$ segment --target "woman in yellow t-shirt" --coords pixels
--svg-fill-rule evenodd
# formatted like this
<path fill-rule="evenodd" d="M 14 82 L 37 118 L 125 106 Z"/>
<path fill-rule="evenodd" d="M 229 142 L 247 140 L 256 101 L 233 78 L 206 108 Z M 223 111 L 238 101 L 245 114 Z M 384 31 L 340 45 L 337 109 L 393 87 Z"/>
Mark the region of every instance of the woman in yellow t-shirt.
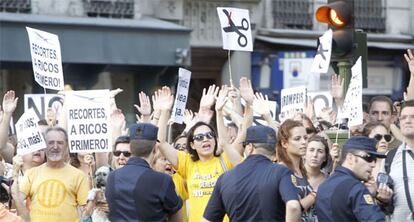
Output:
<path fill-rule="evenodd" d="M 224 153 L 218 155 L 218 142 L 216 134 L 212 126 L 203 122 L 198 122 L 188 131 L 186 149 L 188 153 L 182 151 L 178 151 L 170 144 L 166 142 L 166 128 L 173 102 L 173 98 L 168 87 L 163 87 L 157 94 L 157 106 L 161 109 L 161 114 L 158 125 L 159 126 L 158 135 L 160 142 L 159 149 L 181 176 L 187 183 L 188 196 L 189 200 L 189 210 L 188 221 L 202 221 L 204 210 L 213 191 L 216 182 L 219 176 L 231 168 L 241 160 L 240 155 L 235 150 L 224 145 Z"/>

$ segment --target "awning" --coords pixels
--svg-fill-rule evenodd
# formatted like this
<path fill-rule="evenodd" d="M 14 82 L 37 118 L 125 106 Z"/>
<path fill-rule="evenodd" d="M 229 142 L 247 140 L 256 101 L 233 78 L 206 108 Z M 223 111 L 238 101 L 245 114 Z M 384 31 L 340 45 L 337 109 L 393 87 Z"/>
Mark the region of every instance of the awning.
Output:
<path fill-rule="evenodd" d="M 56 34 L 59 36 L 62 54 L 62 63 L 101 64 L 137 65 L 177 66 L 176 59 L 176 53 L 177 49 L 182 49 L 190 51 L 190 29 L 175 24 L 152 18 L 130 19 L 120 19 L 54 16 L 27 14 L 7 13 L 0 13 L 0 62 L 31 62 L 28 36 L 25 27 L 27 26 Z"/>

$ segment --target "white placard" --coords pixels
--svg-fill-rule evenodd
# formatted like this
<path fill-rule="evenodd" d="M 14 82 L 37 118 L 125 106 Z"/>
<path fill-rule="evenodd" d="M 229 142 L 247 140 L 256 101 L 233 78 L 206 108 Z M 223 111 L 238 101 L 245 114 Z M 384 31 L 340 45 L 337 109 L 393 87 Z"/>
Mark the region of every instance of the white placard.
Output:
<path fill-rule="evenodd" d="M 71 153 L 86 152 L 110 152 L 112 149 L 112 137 L 110 119 L 111 112 L 110 107 L 110 90 L 86 90 L 84 91 L 71 91 L 67 92 L 65 100 L 69 146 Z"/>
<path fill-rule="evenodd" d="M 329 91 L 321 91 L 319 92 L 307 92 L 308 98 L 309 96 L 312 100 L 314 104 L 314 109 L 316 118 L 317 117 L 319 117 L 323 108 L 328 107 L 332 107 L 333 99 Z"/>
<path fill-rule="evenodd" d="M 46 148 L 46 144 L 43 136 L 40 131 L 37 123 L 39 119 L 33 110 L 34 109 L 29 109 L 23 114 L 17 122 L 15 126 L 16 130 L 18 143 L 17 148 L 17 154 L 22 155 Z"/>
<path fill-rule="evenodd" d="M 182 124 L 184 119 L 184 113 L 188 97 L 189 86 L 191 78 L 191 72 L 185 69 L 181 68 L 179 68 L 179 76 L 177 86 L 177 91 L 174 105 L 172 110 L 173 110 L 171 118 L 172 120 L 173 121 L 177 123 Z"/>
<path fill-rule="evenodd" d="M 26 111 L 30 109 L 34 109 L 33 110 L 39 119 L 46 119 L 47 113 L 48 108 L 52 108 L 52 109 L 56 116 L 56 120 L 59 120 L 63 105 L 64 100 L 62 95 L 54 94 L 25 94 L 24 97 L 24 110 Z"/>
<path fill-rule="evenodd" d="M 34 77 L 35 81 L 40 85 L 45 88 L 57 90 L 64 90 L 64 82 L 62 66 L 61 52 L 59 40 L 57 35 L 46 32 L 32 28 L 26 27 L 27 32 L 29 37 L 30 47 Z"/>
<path fill-rule="evenodd" d="M 333 33 L 331 29 L 330 29 L 324 33 L 319 39 L 319 43 L 316 55 L 315 56 L 312 64 L 311 71 L 313 73 L 327 73 L 329 68 L 331 56 L 332 46 L 332 39 Z"/>
<path fill-rule="evenodd" d="M 243 9 L 223 7 L 217 7 L 217 12 L 220 20 L 222 36 L 223 44 L 223 49 L 229 50 L 248 51 L 253 51 L 252 37 L 251 30 L 251 25 L 249 15 L 249 10 Z"/>
<path fill-rule="evenodd" d="M 359 57 L 356 63 L 351 69 L 352 75 L 346 96 L 344 102 L 344 106 L 346 107 L 348 119 L 348 127 L 355 126 L 363 124 L 363 120 L 362 97 L 362 68 L 361 57 Z"/>
<path fill-rule="evenodd" d="M 302 86 L 300 87 L 282 89 L 281 94 L 281 112 L 279 116 L 279 117 L 282 122 L 287 119 L 289 118 L 293 118 L 296 113 L 303 113 L 306 106 L 307 90 L 306 86 Z"/>

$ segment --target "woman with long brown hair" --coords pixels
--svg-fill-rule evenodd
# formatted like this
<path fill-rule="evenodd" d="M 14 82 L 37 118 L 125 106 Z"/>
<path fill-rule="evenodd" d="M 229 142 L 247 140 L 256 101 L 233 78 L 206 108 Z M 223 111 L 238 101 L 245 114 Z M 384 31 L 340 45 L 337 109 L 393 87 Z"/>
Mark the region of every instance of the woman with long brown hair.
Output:
<path fill-rule="evenodd" d="M 292 171 L 292 177 L 291 175 L 292 182 L 297 188 L 301 206 L 303 210 L 302 221 L 316 221 L 316 215 L 313 207 L 316 199 L 316 192 L 314 192 L 307 179 L 306 169 L 304 165 L 303 159 L 305 155 L 308 142 L 308 136 L 305 127 L 300 122 L 288 119 L 280 127 L 278 133 L 278 141 L 276 146 L 278 163 L 285 165 Z"/>

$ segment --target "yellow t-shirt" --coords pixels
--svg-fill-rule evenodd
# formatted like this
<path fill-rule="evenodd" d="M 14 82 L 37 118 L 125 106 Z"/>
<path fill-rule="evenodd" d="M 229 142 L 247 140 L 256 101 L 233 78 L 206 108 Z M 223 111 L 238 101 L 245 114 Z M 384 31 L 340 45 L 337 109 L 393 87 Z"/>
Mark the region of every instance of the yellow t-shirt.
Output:
<path fill-rule="evenodd" d="M 224 167 L 228 169 L 225 170 L 230 170 L 233 166 L 225 153 L 221 154 L 221 158 L 219 157 L 214 157 L 207 161 L 192 161 L 190 154 L 180 151 L 178 153 L 178 167 L 177 172 L 181 175 L 183 179 L 187 181 L 187 186 L 189 201 L 189 221 L 201 221 L 203 217 L 203 214 L 213 190 L 216 182 L 219 176 L 224 173 Z M 223 167 L 221 162 L 223 162 Z"/>
<path fill-rule="evenodd" d="M 189 221 L 187 219 L 187 214 L 186 201 L 188 198 L 188 193 L 185 182 L 181 176 L 177 173 L 174 173 L 172 177 L 176 190 L 177 194 L 179 195 L 183 202 L 182 213 L 183 211 L 183 221 L 185 222 Z"/>
<path fill-rule="evenodd" d="M 63 222 L 76 222 L 80 220 L 77 210 L 77 206 L 84 205 L 87 203 L 87 196 L 89 189 L 88 180 L 85 174 L 81 171 L 68 164 L 61 168 L 57 169 L 47 167 L 46 163 L 28 170 L 20 183 L 20 191 L 30 197 L 31 203 L 30 217 L 33 222 L 39 221 L 40 222 L 56 221 Z"/>

